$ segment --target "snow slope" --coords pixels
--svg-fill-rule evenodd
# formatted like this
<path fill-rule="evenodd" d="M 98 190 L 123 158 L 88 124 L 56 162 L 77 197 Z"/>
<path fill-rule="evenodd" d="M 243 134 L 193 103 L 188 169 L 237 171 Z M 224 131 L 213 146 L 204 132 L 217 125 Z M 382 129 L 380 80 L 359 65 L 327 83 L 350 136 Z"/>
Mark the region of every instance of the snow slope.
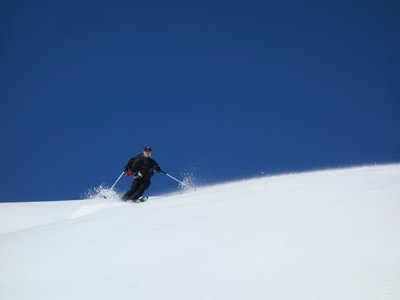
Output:
<path fill-rule="evenodd" d="M 32 203 L 0 203 L 0 299 L 304 299 L 308 300 L 335 299 L 400 299 L 400 164 L 322 171 L 260 178 L 200 188 L 195 192 L 150 198 L 149 202 L 138 204 L 126 204 L 113 199 L 97 199 L 76 201 Z"/>

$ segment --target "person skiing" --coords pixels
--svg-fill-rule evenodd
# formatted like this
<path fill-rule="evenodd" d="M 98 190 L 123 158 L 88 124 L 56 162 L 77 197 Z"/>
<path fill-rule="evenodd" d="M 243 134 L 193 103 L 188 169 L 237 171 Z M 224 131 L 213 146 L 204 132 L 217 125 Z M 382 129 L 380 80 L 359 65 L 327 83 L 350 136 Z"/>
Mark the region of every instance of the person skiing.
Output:
<path fill-rule="evenodd" d="M 154 170 L 158 173 L 162 172 L 161 168 L 155 160 L 151 158 L 152 150 L 150 146 L 147 146 L 142 153 L 130 159 L 126 165 L 124 170 L 127 177 L 134 176 L 134 180 L 129 191 L 121 198 L 123 201 L 132 200 L 135 202 L 139 201 L 145 191 L 147 190 L 151 183 L 151 178 L 154 174 Z"/>

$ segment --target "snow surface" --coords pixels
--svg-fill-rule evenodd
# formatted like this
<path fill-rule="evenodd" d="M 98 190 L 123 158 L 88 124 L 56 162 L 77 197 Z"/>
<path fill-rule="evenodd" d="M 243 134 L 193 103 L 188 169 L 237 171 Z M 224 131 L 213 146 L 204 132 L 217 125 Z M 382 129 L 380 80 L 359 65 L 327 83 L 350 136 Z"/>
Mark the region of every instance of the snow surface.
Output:
<path fill-rule="evenodd" d="M 57 202 L 0 203 L 0 299 L 273 299 L 352 299 L 400 299 L 400 164 L 322 171 L 260 178 L 200 188 L 194 192 L 154 197 L 145 203 L 131 204 L 120 202 L 115 198 Z"/>

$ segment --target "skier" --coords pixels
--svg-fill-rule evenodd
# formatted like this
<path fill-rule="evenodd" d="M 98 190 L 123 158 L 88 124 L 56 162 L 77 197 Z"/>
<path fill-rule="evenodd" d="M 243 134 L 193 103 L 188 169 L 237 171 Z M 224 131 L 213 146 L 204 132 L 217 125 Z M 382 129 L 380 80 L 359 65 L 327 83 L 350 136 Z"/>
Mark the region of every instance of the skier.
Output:
<path fill-rule="evenodd" d="M 144 201 L 148 199 L 141 197 L 150 185 L 151 181 L 151 178 L 154 174 L 154 170 L 158 173 L 163 172 L 158 164 L 155 160 L 151 158 L 152 152 L 151 147 L 147 146 L 142 153 L 134 157 L 129 160 L 125 167 L 125 173 L 127 177 L 134 176 L 134 180 L 129 191 L 121 198 L 123 201 L 132 200 L 135 202 L 139 202 L 141 198 Z"/>

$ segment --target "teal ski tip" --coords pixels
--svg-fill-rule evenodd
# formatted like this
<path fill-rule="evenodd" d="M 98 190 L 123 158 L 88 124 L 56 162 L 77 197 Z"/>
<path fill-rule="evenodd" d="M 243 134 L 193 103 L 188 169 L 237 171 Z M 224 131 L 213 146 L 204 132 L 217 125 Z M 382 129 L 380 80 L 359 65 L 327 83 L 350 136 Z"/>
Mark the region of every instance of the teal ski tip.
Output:
<path fill-rule="evenodd" d="M 149 198 L 147 197 L 149 196 L 143 196 L 138 199 L 133 202 L 137 203 L 146 202 Z"/>

